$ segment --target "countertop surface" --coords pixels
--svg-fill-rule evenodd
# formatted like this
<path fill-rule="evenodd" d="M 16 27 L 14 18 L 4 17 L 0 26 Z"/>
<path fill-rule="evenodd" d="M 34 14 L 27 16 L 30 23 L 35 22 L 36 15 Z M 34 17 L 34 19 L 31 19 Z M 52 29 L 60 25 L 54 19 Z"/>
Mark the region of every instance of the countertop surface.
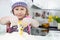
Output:
<path fill-rule="evenodd" d="M 24 32 L 22 36 L 17 32 L 10 33 L 0 34 L 0 39 L 5 40 L 60 40 L 60 31 L 51 31 L 53 30 L 49 31 L 49 33 L 45 36 L 41 36 L 29 35 L 28 34 Z"/>
<path fill-rule="evenodd" d="M 17 32 L 9 33 L 5 33 L 5 30 L 4 32 L 5 28 L 3 27 L 4 30 L 2 30 L 2 25 L 0 28 L 1 29 L 0 32 L 3 31 L 0 35 L 0 39 L 3 40 L 60 40 L 60 31 L 50 30 L 49 29 L 49 33 L 45 36 L 41 36 L 33 35 L 29 35 L 25 32 L 24 31 L 22 36 Z"/>

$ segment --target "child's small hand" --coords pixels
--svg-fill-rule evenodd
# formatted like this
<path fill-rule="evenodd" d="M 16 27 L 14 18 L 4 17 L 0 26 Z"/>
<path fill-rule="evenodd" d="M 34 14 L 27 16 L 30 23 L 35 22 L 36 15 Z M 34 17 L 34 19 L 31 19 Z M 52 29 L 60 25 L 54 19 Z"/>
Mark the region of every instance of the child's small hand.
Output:
<path fill-rule="evenodd" d="M 30 18 L 25 18 L 23 19 L 23 23 L 25 26 L 23 27 L 27 27 L 27 25 L 31 24 L 32 27 L 38 27 L 39 26 L 39 22 L 37 20 Z"/>
<path fill-rule="evenodd" d="M 24 28 L 28 26 L 31 22 L 31 19 L 29 18 L 24 18 L 22 21 L 22 22 L 24 26 Z"/>
<path fill-rule="evenodd" d="M 32 27 L 39 27 L 39 22 L 36 20 L 32 19 L 31 24 Z"/>
<path fill-rule="evenodd" d="M 0 18 L 0 24 L 4 24 L 4 25 L 10 22 L 8 21 L 10 20 L 8 16 L 7 16 L 5 17 Z"/>

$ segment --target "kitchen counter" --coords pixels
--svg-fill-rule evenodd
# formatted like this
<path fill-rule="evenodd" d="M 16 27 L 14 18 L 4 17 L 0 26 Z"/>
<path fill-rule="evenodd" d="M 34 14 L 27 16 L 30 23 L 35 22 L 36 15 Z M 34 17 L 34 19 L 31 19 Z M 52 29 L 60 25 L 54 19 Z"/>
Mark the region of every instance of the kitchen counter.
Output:
<path fill-rule="evenodd" d="M 22 36 L 19 36 L 21 35 L 17 32 L 9 33 L 6 33 L 0 34 L 0 39 L 3 40 L 60 40 L 60 31 L 51 30 L 51 29 L 50 28 L 51 28 L 54 29 L 51 27 L 50 26 L 49 31 L 49 33 L 45 36 L 32 35 L 29 35 L 25 32 L 24 31 Z"/>
<path fill-rule="evenodd" d="M 17 33 L 19 32 L 14 32 L 10 34 L 11 33 L 7 33 L 3 35 L 0 35 L 0 39 L 5 40 L 58 40 L 56 39 L 60 40 L 60 31 L 50 31 L 48 35 L 44 36 L 40 36 L 28 35 L 28 34 L 24 32 L 25 33 L 21 36 Z"/>

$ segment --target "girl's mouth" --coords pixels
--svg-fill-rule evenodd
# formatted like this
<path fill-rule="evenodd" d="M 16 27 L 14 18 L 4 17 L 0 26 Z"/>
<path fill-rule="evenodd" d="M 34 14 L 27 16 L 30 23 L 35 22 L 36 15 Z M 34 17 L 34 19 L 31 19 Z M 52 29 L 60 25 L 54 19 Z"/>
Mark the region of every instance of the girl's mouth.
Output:
<path fill-rule="evenodd" d="M 24 16 L 21 14 L 19 15 L 17 16 Z"/>

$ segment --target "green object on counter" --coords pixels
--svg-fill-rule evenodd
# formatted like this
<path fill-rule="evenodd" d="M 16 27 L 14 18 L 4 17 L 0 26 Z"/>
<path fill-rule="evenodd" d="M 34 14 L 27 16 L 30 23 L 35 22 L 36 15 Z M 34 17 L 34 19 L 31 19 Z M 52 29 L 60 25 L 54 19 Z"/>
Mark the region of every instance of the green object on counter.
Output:
<path fill-rule="evenodd" d="M 59 24 L 60 22 L 60 18 L 57 18 L 56 20 Z"/>
<path fill-rule="evenodd" d="M 60 17 L 56 18 L 54 17 L 53 19 L 57 21 L 57 23 L 60 23 Z"/>

